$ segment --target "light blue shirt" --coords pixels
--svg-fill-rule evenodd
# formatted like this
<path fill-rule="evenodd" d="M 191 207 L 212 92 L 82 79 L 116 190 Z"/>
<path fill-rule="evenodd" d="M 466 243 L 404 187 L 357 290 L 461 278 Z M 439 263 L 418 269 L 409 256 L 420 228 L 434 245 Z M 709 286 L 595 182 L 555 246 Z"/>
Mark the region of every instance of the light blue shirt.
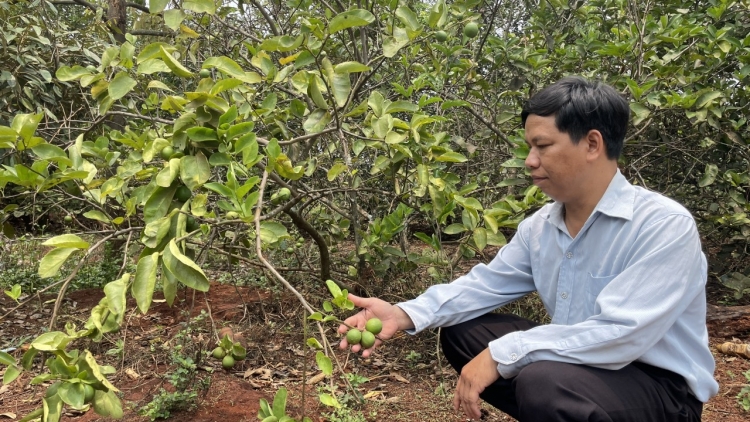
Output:
<path fill-rule="evenodd" d="M 666 369 L 683 376 L 695 396 L 704 403 L 718 392 L 718 384 L 713 377 L 715 363 L 709 348 L 706 324 L 706 298 L 707 262 L 702 250 L 696 224 L 688 211 L 676 202 L 661 195 L 633 185 L 618 171 L 598 204 L 576 237 L 570 236 L 563 219 L 563 206 L 558 203 L 548 204 L 520 224 L 515 235 L 490 263 L 477 265 L 470 272 L 451 283 L 433 286 L 416 299 L 398 304 L 411 318 L 415 326 L 412 334 L 428 328 L 453 325 L 478 317 L 536 290 L 552 319 L 551 324 L 508 334 L 489 343 L 490 352 L 503 378 L 513 377 L 529 363 L 545 360 L 582 364 L 614 370 L 636 361 Z"/>

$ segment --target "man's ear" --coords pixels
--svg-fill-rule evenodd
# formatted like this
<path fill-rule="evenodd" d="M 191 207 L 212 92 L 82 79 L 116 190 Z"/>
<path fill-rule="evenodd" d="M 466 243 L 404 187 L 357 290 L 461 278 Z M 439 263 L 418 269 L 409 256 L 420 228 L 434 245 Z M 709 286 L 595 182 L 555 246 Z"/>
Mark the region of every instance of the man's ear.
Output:
<path fill-rule="evenodd" d="M 601 156 L 606 157 L 606 144 L 600 131 L 593 129 L 587 133 L 582 142 L 585 142 L 588 158 L 593 161 Z"/>

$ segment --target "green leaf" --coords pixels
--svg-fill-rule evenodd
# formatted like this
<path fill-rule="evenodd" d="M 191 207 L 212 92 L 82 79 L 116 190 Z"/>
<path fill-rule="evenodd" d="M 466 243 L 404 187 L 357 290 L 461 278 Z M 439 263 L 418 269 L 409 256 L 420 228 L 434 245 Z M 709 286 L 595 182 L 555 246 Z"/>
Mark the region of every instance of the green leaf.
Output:
<path fill-rule="evenodd" d="M 166 73 L 171 71 L 170 69 L 162 59 L 154 58 L 139 62 L 136 72 L 139 74 L 148 74 L 148 75 L 159 72 L 164 72 Z M 162 83 L 162 85 L 167 86 Z M 151 83 L 148 85 L 151 86 Z"/>
<path fill-rule="evenodd" d="M 165 25 L 174 31 L 178 30 L 183 22 L 187 15 L 183 10 L 179 9 L 171 9 L 164 12 L 164 19 Z"/>
<path fill-rule="evenodd" d="M 329 81 L 332 93 L 338 107 L 343 107 L 347 104 L 348 97 L 351 91 L 351 83 L 349 75 L 344 73 L 333 73 L 333 75 L 329 75 L 330 80 Z"/>
<path fill-rule="evenodd" d="M 473 239 L 480 252 L 486 247 L 487 243 L 487 233 L 485 229 L 481 227 L 479 227 L 473 230 Z"/>
<path fill-rule="evenodd" d="M 342 295 L 342 291 L 338 285 L 332 280 L 328 280 L 327 279 L 326 284 L 330 292 L 334 298 L 338 297 Z"/>
<path fill-rule="evenodd" d="M 652 111 L 645 106 L 636 102 L 632 102 L 634 103 L 630 103 L 630 108 L 635 115 L 635 119 L 634 119 L 632 124 L 637 125 L 644 121 L 650 114 Z"/>
<path fill-rule="evenodd" d="M 235 61 L 230 58 L 223 56 L 219 57 L 211 57 L 205 60 L 202 66 L 203 69 L 207 69 L 214 67 L 226 75 L 233 77 L 247 83 L 259 83 L 262 79 L 256 72 L 250 72 L 246 73 Z"/>
<path fill-rule="evenodd" d="M 162 290 L 167 304 L 171 307 L 174 301 L 176 294 L 178 283 L 176 278 L 167 268 L 162 258 L 162 278 L 161 276 Z"/>
<path fill-rule="evenodd" d="M 196 142 L 214 141 L 218 140 L 217 134 L 215 130 L 210 128 L 204 127 L 193 127 L 186 130 L 187 136 L 192 140 Z"/>
<path fill-rule="evenodd" d="M 282 387 L 277 392 L 274 398 L 272 408 L 272 412 L 277 418 L 281 418 L 286 416 L 286 412 L 287 390 Z"/>
<path fill-rule="evenodd" d="M 120 317 L 124 316 L 126 305 L 126 294 L 128 285 L 130 278 L 130 273 L 124 273 L 121 278 L 106 284 L 103 289 L 106 297 L 108 300 L 110 310 L 115 314 Z"/>
<path fill-rule="evenodd" d="M 63 403 L 59 395 L 56 394 L 49 397 L 43 397 L 43 403 L 44 415 L 43 422 L 58 422 L 61 418 L 62 409 Z"/>
<path fill-rule="evenodd" d="M 152 14 L 156 14 L 161 13 L 169 2 L 171 0 L 149 0 L 149 12 Z"/>
<path fill-rule="evenodd" d="M 330 376 L 333 372 L 333 368 L 332 364 L 331 359 L 327 356 L 321 351 L 316 352 L 316 362 L 318 366 L 325 375 Z"/>
<path fill-rule="evenodd" d="M 259 47 L 259 49 L 273 52 L 277 51 L 282 52 L 288 52 L 297 49 L 301 45 L 304 40 L 304 35 L 300 35 L 295 38 L 288 35 L 282 35 L 269 38 L 264 40 Z"/>
<path fill-rule="evenodd" d="M 347 167 L 344 163 L 340 162 L 336 162 L 327 173 L 327 178 L 329 181 L 333 181 L 341 172 L 347 169 Z"/>
<path fill-rule="evenodd" d="M 418 20 L 416 15 L 409 7 L 405 6 L 399 6 L 396 11 L 396 16 L 403 24 L 407 26 L 410 31 L 416 32 L 421 30 L 421 25 Z"/>
<path fill-rule="evenodd" d="M 42 243 L 43 246 L 51 246 L 57 248 L 71 248 L 86 249 L 91 245 L 82 239 L 78 236 L 74 234 L 64 234 L 49 239 Z"/>
<path fill-rule="evenodd" d="M 58 389 L 57 392 L 61 400 L 75 409 L 81 409 L 84 404 L 84 385 L 81 383 L 77 383 L 63 382 Z"/>
<path fill-rule="evenodd" d="M 180 177 L 183 183 L 192 191 L 194 191 L 208 181 L 211 175 L 210 170 L 210 166 L 207 159 L 203 153 L 199 153 L 194 156 L 186 156 L 181 158 L 180 169 Z"/>
<path fill-rule="evenodd" d="M 418 106 L 408 101 L 396 101 L 387 105 L 385 109 L 384 113 L 389 113 L 408 112 L 413 113 L 419 110 Z"/>
<path fill-rule="evenodd" d="M 137 84 L 135 80 L 128 76 L 126 72 L 122 71 L 117 73 L 115 77 L 110 83 L 108 87 L 108 91 L 109 95 L 112 100 L 117 100 L 123 97 L 129 93 Z"/>
<path fill-rule="evenodd" d="M 334 71 L 337 73 L 347 74 L 350 73 L 356 73 L 368 71 L 371 69 L 369 66 L 363 64 L 356 61 L 349 61 L 343 62 L 338 64 L 334 66 Z"/>
<path fill-rule="evenodd" d="M 327 406 L 331 407 L 340 408 L 341 406 L 337 400 L 336 398 L 331 395 L 326 393 L 323 393 L 319 395 L 319 399 L 321 403 Z"/>
<path fill-rule="evenodd" d="M 22 373 L 21 369 L 14 365 L 11 365 L 6 368 L 3 378 L 3 384 L 6 385 L 10 384 L 12 382 Z"/>
<path fill-rule="evenodd" d="M 719 171 L 718 167 L 714 164 L 707 164 L 704 173 L 703 177 L 698 181 L 698 186 L 702 188 L 713 184 L 717 176 Z"/>
<path fill-rule="evenodd" d="M 439 156 L 435 157 L 435 160 L 441 162 L 446 162 L 461 163 L 469 160 L 463 155 L 459 153 L 450 151 L 443 154 Z"/>
<path fill-rule="evenodd" d="M 0 351 L 0 364 L 8 366 L 14 365 L 17 363 L 16 362 L 15 358 L 6 352 L 2 351 Z"/>
<path fill-rule="evenodd" d="M 11 127 L 27 144 L 36 131 L 39 123 L 43 117 L 42 113 L 37 114 L 18 114 L 14 116 Z"/>
<path fill-rule="evenodd" d="M 331 34 L 348 28 L 367 25 L 375 21 L 375 16 L 370 12 L 364 9 L 354 9 L 339 14 L 330 21 L 328 29 Z"/>
<path fill-rule="evenodd" d="M 724 96 L 723 92 L 717 91 L 710 91 L 700 95 L 696 101 L 694 106 L 698 109 L 706 107 L 710 105 L 717 99 Z"/>
<path fill-rule="evenodd" d="M 383 54 L 386 58 L 390 58 L 394 57 L 399 50 L 408 44 L 410 40 L 406 30 L 400 27 L 393 27 L 393 36 L 388 36 L 384 38 L 383 45 Z"/>
<path fill-rule="evenodd" d="M 314 338 L 309 338 L 306 342 L 307 345 L 315 349 L 322 350 L 323 348 L 322 344 L 316 339 Z"/>
<path fill-rule="evenodd" d="M 117 396 L 114 391 L 110 390 L 106 392 L 96 389 L 93 401 L 93 407 L 96 413 L 102 416 L 118 419 L 122 418 L 123 412 L 120 400 Z"/>
<path fill-rule="evenodd" d="M 438 0 L 434 5 L 430 12 L 428 23 L 431 28 L 441 27 L 442 28 L 445 23 L 447 19 L 447 8 L 445 4 L 445 0 Z"/>
<path fill-rule="evenodd" d="M 61 81 L 66 82 L 79 79 L 83 76 L 92 74 L 90 70 L 78 65 L 75 65 L 71 67 L 65 66 L 60 67 L 56 72 L 56 77 Z"/>
<path fill-rule="evenodd" d="M 306 133 L 310 134 L 314 133 L 318 133 L 324 130 L 331 121 L 332 117 L 330 113 L 325 110 L 321 109 L 317 109 L 310 114 L 303 124 L 303 128 Z"/>
<path fill-rule="evenodd" d="M 34 153 L 40 158 L 44 160 L 53 161 L 70 166 L 72 162 L 68 157 L 64 150 L 58 146 L 47 143 L 41 143 L 43 144 L 36 145 L 31 148 Z"/>
<path fill-rule="evenodd" d="M 172 54 L 160 46 L 161 52 L 161 58 L 174 74 L 178 76 L 186 78 L 193 77 L 193 73 L 186 68 L 176 59 L 172 55 Z"/>
<path fill-rule="evenodd" d="M 38 351 L 50 351 L 50 352 L 63 350 L 69 342 L 73 339 L 64 333 L 57 331 L 50 331 L 39 336 L 31 342 L 31 346 Z"/>
<path fill-rule="evenodd" d="M 464 232 L 468 229 L 462 224 L 454 223 L 444 228 L 443 232 L 450 235 L 457 234 Z"/>
<path fill-rule="evenodd" d="M 196 290 L 204 292 L 208 291 L 209 287 L 209 282 L 203 270 L 199 267 L 189 258 L 180 252 L 179 248 L 173 238 L 163 252 L 163 257 L 164 265 L 175 278 L 187 286 Z"/>
<path fill-rule="evenodd" d="M 157 251 L 152 254 L 142 257 L 138 260 L 135 276 L 134 283 L 132 287 L 132 293 L 136 300 L 137 306 L 142 313 L 145 315 L 150 307 L 156 283 L 156 278 L 159 254 Z"/>
<path fill-rule="evenodd" d="M 197 13 L 206 13 L 212 16 L 215 12 L 216 8 L 214 0 L 184 0 L 183 7 L 189 10 L 193 11 Z"/>
<path fill-rule="evenodd" d="M 39 266 L 38 273 L 41 278 L 48 278 L 57 275 L 61 267 L 70 255 L 80 249 L 77 248 L 56 248 L 47 253 L 42 259 Z"/>
<path fill-rule="evenodd" d="M 262 242 L 273 244 L 282 238 L 288 236 L 288 233 L 286 227 L 279 223 L 270 221 L 262 221 L 260 227 L 260 235 Z"/>

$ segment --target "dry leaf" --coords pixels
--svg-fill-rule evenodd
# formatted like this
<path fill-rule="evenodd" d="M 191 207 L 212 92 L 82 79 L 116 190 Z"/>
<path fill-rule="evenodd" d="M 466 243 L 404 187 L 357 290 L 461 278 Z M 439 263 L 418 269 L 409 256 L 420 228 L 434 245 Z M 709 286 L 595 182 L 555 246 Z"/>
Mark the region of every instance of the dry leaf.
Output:
<path fill-rule="evenodd" d="M 325 373 L 322 372 L 314 376 L 307 380 L 306 384 L 309 385 L 317 384 L 318 383 L 324 379 L 325 379 Z"/>
<path fill-rule="evenodd" d="M 363 396 L 363 398 L 368 399 L 378 396 L 385 395 L 385 392 L 383 391 L 370 391 Z"/>
<path fill-rule="evenodd" d="M 8 385 L 3 385 L 1 386 L 0 387 L 0 395 L 1 395 L 7 392 L 9 389 Z"/>
<path fill-rule="evenodd" d="M 17 415 L 15 413 L 7 412 L 5 413 L 0 413 L 0 417 L 4 417 L 12 419 L 16 419 Z"/>
<path fill-rule="evenodd" d="M 125 371 L 125 374 L 130 378 L 133 380 L 136 380 L 140 378 L 140 376 L 136 371 L 131 368 L 127 368 Z"/>
<path fill-rule="evenodd" d="M 396 373 L 391 373 L 390 376 L 392 377 L 396 380 L 403 383 L 409 383 L 411 382 L 402 376 Z"/>

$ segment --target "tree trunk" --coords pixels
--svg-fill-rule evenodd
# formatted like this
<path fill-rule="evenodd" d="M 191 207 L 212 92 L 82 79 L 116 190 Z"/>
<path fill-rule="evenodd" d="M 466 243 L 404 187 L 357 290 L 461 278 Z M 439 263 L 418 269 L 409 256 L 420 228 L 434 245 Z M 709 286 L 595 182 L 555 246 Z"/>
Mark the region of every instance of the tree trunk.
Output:
<path fill-rule="evenodd" d="M 107 21 L 109 27 L 115 39 L 119 44 L 123 44 L 125 41 L 125 36 L 127 28 L 127 23 L 126 4 L 125 0 L 108 0 Z"/>

